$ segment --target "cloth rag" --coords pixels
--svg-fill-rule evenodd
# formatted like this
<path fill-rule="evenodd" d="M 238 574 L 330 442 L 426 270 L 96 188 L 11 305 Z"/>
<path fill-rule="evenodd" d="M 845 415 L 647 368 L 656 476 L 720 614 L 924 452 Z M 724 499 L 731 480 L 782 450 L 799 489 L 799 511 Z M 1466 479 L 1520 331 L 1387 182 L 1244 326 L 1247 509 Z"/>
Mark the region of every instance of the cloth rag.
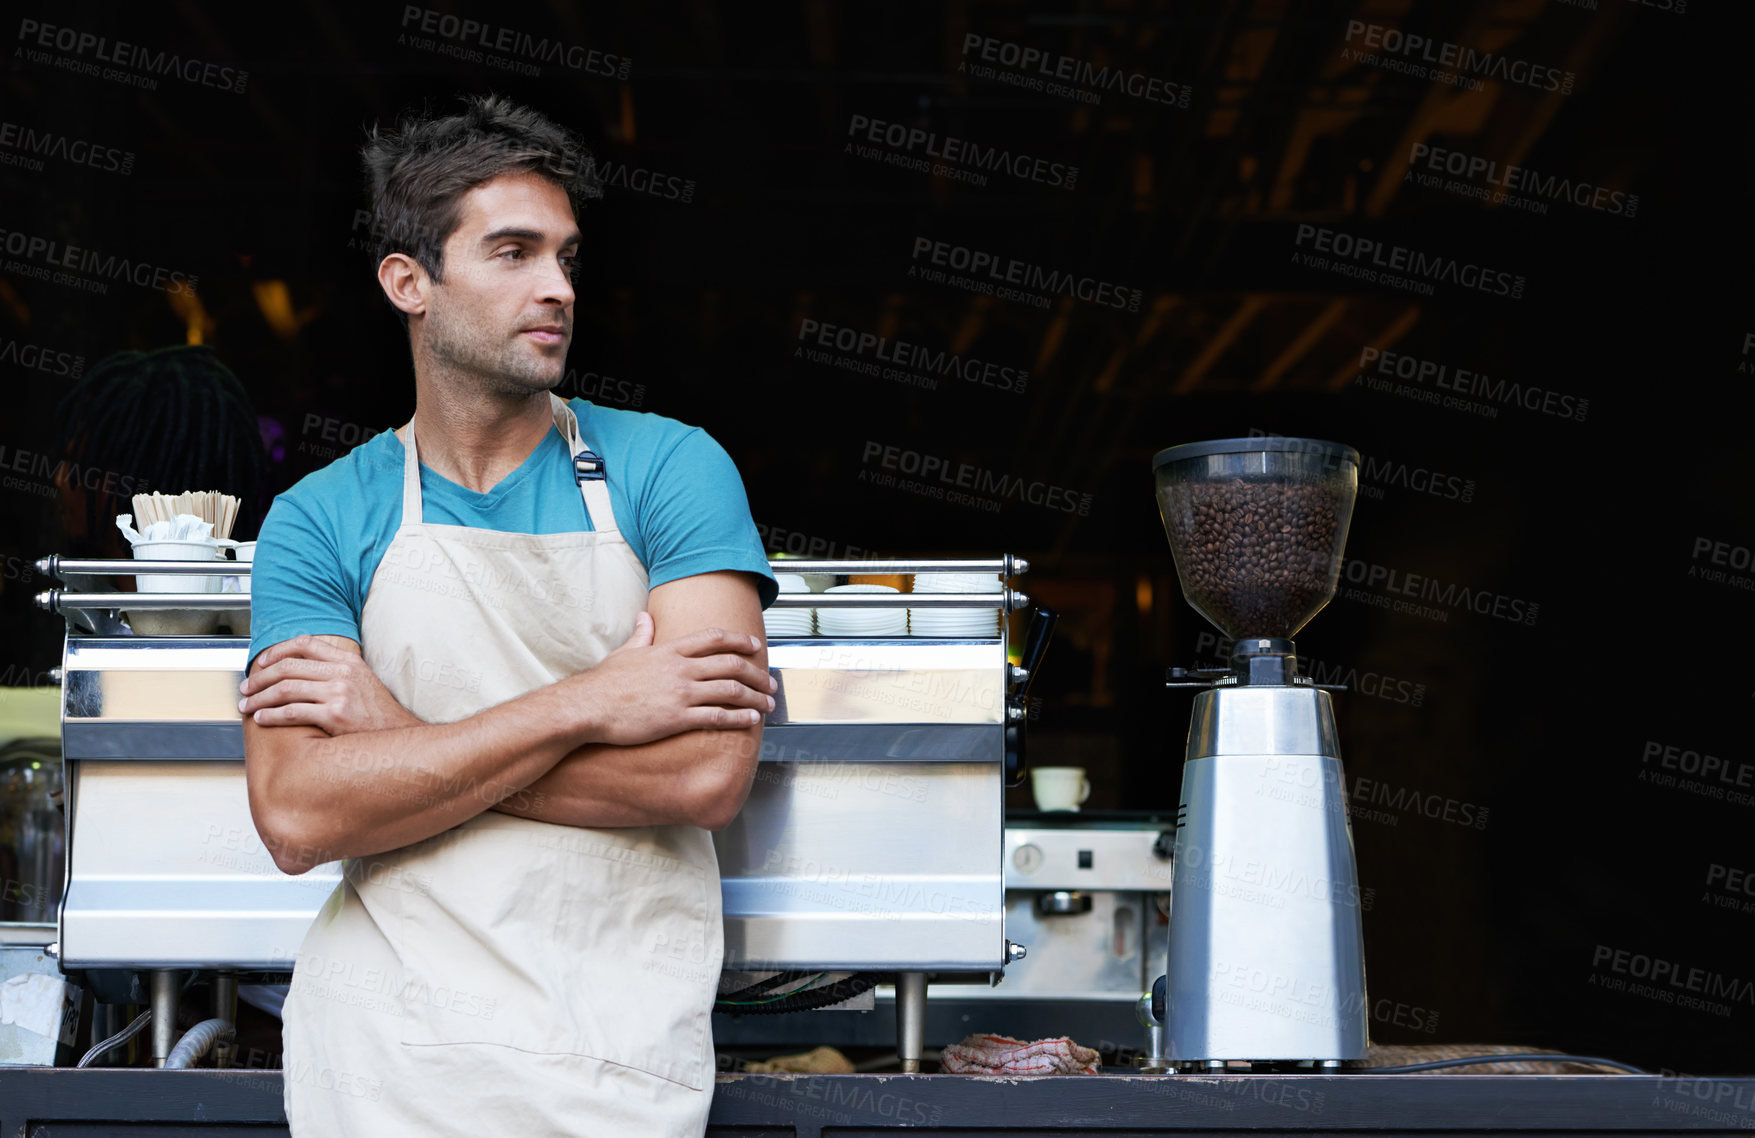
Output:
<path fill-rule="evenodd" d="M 1065 1036 L 1028 1042 L 1001 1035 L 982 1034 L 967 1036 L 961 1043 L 944 1047 L 940 1063 L 947 1073 L 1042 1075 L 1071 1074 L 1097 1074 L 1102 1063 L 1098 1050 L 1080 1046 Z"/>

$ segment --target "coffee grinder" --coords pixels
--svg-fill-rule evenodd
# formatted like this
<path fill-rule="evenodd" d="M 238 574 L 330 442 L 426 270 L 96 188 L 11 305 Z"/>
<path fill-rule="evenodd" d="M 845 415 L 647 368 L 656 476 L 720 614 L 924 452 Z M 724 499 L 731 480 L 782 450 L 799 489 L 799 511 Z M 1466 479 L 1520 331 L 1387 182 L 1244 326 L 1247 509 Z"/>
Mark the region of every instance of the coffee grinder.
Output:
<path fill-rule="evenodd" d="M 1316 440 L 1274 437 L 1219 440 L 1168 447 L 1153 458 L 1158 503 L 1187 601 L 1233 642 L 1228 670 L 1171 669 L 1170 687 L 1198 687 L 1186 749 L 1176 827 L 1166 975 L 1141 1002 L 1140 1019 L 1149 1027 L 1150 1055 L 1141 1065 L 1157 1070 L 1332 1069 L 1366 1056 L 1367 1016 L 1360 908 L 1339 748 L 1329 693 L 1299 673 L 1293 637 L 1333 596 L 1357 488 L 1359 454 L 1351 447 Z"/>

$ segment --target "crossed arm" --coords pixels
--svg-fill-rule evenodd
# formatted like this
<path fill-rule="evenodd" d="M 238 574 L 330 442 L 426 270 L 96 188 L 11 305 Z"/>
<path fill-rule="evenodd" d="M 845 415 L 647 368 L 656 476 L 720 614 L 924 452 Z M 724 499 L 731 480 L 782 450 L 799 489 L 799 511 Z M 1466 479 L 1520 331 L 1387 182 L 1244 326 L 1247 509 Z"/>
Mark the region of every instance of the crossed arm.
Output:
<path fill-rule="evenodd" d="M 330 859 L 376 853 L 420 841 L 490 809 L 563 825 L 601 827 L 685 824 L 718 830 L 729 823 L 747 796 L 759 753 L 762 713 L 772 707 L 758 596 L 752 576 L 722 571 L 673 581 L 653 589 L 636 635 L 593 668 L 450 724 L 425 724 L 400 705 L 365 664 L 357 643 L 345 637 L 300 637 L 262 652 L 241 690 L 250 805 L 259 832 L 281 870 L 299 874 Z"/>

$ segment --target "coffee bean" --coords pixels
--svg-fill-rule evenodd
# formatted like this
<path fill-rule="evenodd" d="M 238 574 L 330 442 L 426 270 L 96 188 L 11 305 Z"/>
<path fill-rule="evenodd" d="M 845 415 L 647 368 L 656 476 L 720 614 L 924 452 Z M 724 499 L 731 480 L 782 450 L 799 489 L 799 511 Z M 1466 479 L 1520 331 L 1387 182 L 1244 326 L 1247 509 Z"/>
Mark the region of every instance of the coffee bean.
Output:
<path fill-rule="evenodd" d="M 1183 589 L 1191 602 L 1231 637 L 1288 637 L 1310 619 L 1332 595 L 1340 552 L 1336 537 L 1343 523 L 1343 507 L 1351 507 L 1340 490 L 1327 483 L 1252 482 L 1233 480 L 1221 482 L 1185 482 L 1168 487 L 1163 505 Z"/>

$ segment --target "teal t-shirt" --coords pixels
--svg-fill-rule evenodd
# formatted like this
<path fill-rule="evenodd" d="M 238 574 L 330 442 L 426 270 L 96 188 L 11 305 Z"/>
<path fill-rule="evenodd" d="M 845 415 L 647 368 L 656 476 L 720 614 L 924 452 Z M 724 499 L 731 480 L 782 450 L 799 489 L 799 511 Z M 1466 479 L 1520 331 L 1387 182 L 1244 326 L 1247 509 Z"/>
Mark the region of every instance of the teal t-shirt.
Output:
<path fill-rule="evenodd" d="M 260 531 L 251 575 L 251 661 L 261 650 L 301 634 L 333 634 L 359 640 L 361 613 L 374 574 L 401 523 L 404 446 L 388 429 L 276 497 Z M 601 407 L 577 398 L 569 402 L 579 421 L 581 436 L 604 460 L 611 505 L 619 528 L 647 571 L 651 586 L 711 571 L 740 570 L 756 574 L 763 608 L 770 605 L 779 591 L 751 516 L 742 480 L 727 452 L 703 430 L 657 414 Z M 477 493 L 420 466 L 424 522 L 518 533 L 545 534 L 593 530 L 563 436 L 553 428 L 525 461 L 486 493 Z"/>

